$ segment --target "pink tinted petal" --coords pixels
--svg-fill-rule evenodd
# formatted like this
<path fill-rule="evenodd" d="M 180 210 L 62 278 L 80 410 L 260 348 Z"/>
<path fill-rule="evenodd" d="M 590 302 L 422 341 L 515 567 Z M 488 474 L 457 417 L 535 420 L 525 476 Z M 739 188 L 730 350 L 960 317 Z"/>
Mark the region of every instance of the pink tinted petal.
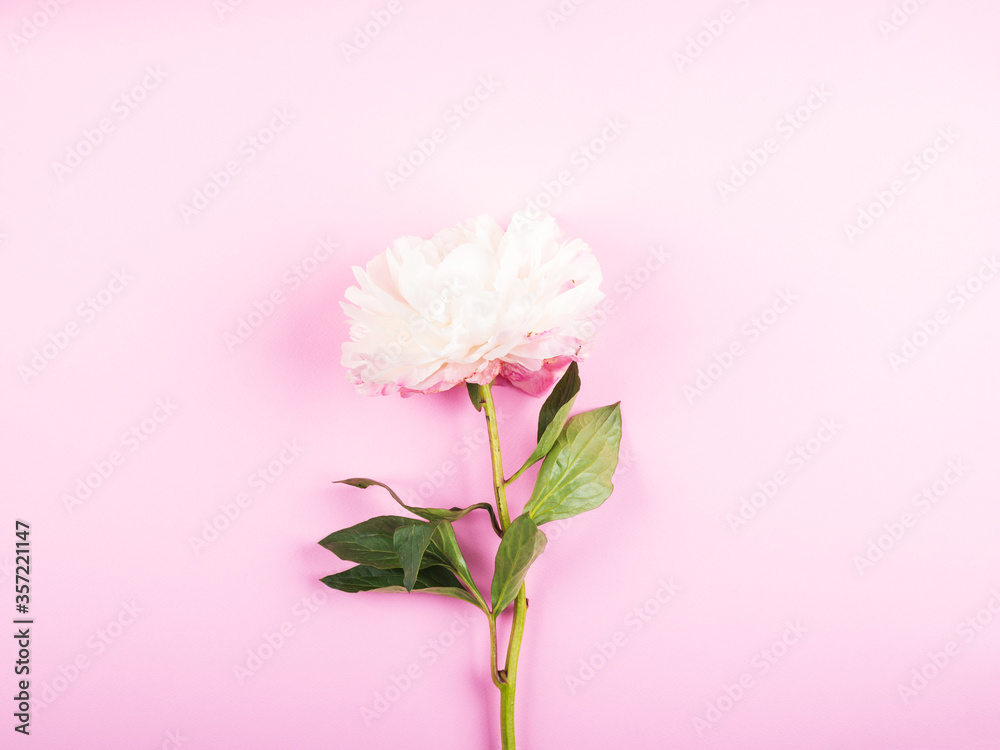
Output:
<path fill-rule="evenodd" d="M 539 370 L 533 371 L 517 364 L 504 363 L 499 376 L 509 384 L 535 397 L 539 397 L 553 386 L 562 375 L 573 360 L 571 356 L 564 356 L 547 361 Z"/>
<path fill-rule="evenodd" d="M 494 360 L 487 363 L 487 365 L 481 369 L 481 371 L 467 378 L 467 382 L 483 385 L 490 383 L 497 378 L 501 371 L 503 363 L 498 360 Z"/>

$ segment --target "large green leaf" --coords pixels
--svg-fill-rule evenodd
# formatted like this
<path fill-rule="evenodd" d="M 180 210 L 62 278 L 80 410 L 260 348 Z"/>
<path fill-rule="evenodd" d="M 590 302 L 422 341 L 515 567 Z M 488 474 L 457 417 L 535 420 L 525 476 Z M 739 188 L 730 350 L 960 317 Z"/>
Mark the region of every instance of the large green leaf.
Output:
<path fill-rule="evenodd" d="M 498 535 L 502 534 L 499 524 L 491 504 L 485 502 L 462 508 L 455 507 L 450 509 L 432 508 L 424 508 L 416 506 L 409 506 L 402 501 L 398 494 L 385 484 L 378 481 L 366 478 L 351 478 L 342 480 L 335 480 L 335 483 L 343 483 L 363 489 L 374 485 L 379 486 L 386 490 L 401 507 L 422 518 L 429 521 L 443 520 L 454 521 L 477 509 L 485 509 L 489 514 L 491 523 Z"/>
<path fill-rule="evenodd" d="M 424 523 L 416 523 L 399 526 L 395 531 L 393 537 L 393 545 L 404 572 L 404 586 L 408 592 L 413 589 L 426 550 L 436 529 L 436 524 Z"/>
<path fill-rule="evenodd" d="M 499 613 L 515 599 L 529 567 L 545 548 L 548 539 L 528 515 L 521 515 L 516 518 L 507 529 L 501 541 L 496 555 L 495 568 L 491 589 L 491 595 L 494 613 Z"/>
<path fill-rule="evenodd" d="M 419 520 L 396 516 L 377 516 L 351 527 L 334 532 L 318 543 L 344 560 L 382 569 L 401 568 L 401 563 L 394 542 L 395 533 L 401 528 L 422 524 Z"/>
<path fill-rule="evenodd" d="M 604 502 L 614 489 L 611 480 L 618 462 L 621 433 L 620 402 L 579 414 L 570 419 L 542 463 L 533 492 L 524 510 L 538 525 L 578 514 L 596 508 Z"/>
<path fill-rule="evenodd" d="M 385 570 L 369 566 L 359 565 L 339 573 L 330 575 L 319 580 L 331 588 L 350 593 L 369 591 L 405 592 L 403 569 Z M 451 571 L 439 566 L 433 566 L 422 569 L 417 575 L 412 590 L 453 597 L 480 606 L 468 592 L 462 588 L 460 582 Z"/>

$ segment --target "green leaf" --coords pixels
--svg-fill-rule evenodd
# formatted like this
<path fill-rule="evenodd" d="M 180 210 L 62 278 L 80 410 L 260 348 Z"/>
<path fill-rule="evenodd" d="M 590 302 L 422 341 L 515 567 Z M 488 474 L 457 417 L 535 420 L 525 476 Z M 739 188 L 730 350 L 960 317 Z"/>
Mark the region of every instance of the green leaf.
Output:
<path fill-rule="evenodd" d="M 437 523 L 425 556 L 446 567 L 454 573 L 464 583 L 466 588 L 477 601 L 484 611 L 489 611 L 487 606 L 476 586 L 460 548 L 452 526 L 447 520 Z"/>
<path fill-rule="evenodd" d="M 577 362 L 573 360 L 543 404 L 539 414 L 537 437 L 538 442 L 542 442 L 542 437 L 550 425 L 557 420 L 558 413 L 566 404 L 571 403 L 579 391 L 581 385 Z M 563 427 L 560 423 L 557 433 Z"/>
<path fill-rule="evenodd" d="M 365 478 L 350 478 L 342 480 L 335 480 L 335 483 L 343 483 L 363 489 L 375 485 L 379 486 L 386 490 L 401 507 L 422 518 L 429 521 L 443 520 L 454 521 L 477 509 L 484 509 L 489 513 L 492 526 L 499 536 L 502 533 L 492 505 L 486 502 L 480 503 L 464 508 L 454 507 L 450 509 L 432 508 L 426 508 L 406 505 L 397 494 L 388 486 L 378 481 Z"/>
<path fill-rule="evenodd" d="M 404 574 L 401 569 L 385 570 L 369 566 L 361 565 L 320 579 L 325 585 L 338 590 L 350 593 L 365 591 L 405 592 Z M 438 566 L 423 568 L 417 575 L 412 590 L 453 597 L 480 606 L 470 594 L 462 588 L 457 578 L 448 569 Z"/>
<path fill-rule="evenodd" d="M 401 528 L 421 524 L 419 520 L 396 516 L 378 516 L 348 528 L 332 533 L 318 543 L 344 560 L 382 569 L 400 568 L 401 564 L 394 542 L 395 533 Z"/>
<path fill-rule="evenodd" d="M 404 586 L 408 592 L 413 588 L 426 550 L 436 529 L 436 524 L 424 523 L 416 523 L 399 526 L 395 531 L 393 537 L 393 545 L 404 572 Z"/>
<path fill-rule="evenodd" d="M 529 567 L 545 548 L 547 538 L 528 515 L 521 515 L 516 518 L 507 529 L 500 543 L 496 556 L 495 569 L 491 589 L 491 595 L 494 613 L 499 613 L 515 599 Z"/>
<path fill-rule="evenodd" d="M 618 462 L 621 433 L 620 402 L 579 414 L 570 419 L 543 461 L 534 489 L 524 511 L 539 525 L 552 521 L 573 516 L 600 506 L 614 490 L 611 480 Z"/>
<path fill-rule="evenodd" d="M 466 381 L 466 384 L 469 395 L 472 402 L 477 411 L 482 411 L 483 403 L 481 393 L 481 385 Z"/>
<path fill-rule="evenodd" d="M 466 599 L 487 612 L 487 606 L 476 586 L 460 549 L 451 524 L 446 521 L 427 523 L 419 520 L 395 516 L 380 516 L 334 533 L 319 543 L 345 560 L 360 563 L 360 567 L 399 572 L 399 584 L 405 592 L 419 588 L 419 582 L 427 579 L 427 570 L 446 570 L 452 577 L 451 584 L 464 591 L 463 582 L 468 590 Z"/>
<path fill-rule="evenodd" d="M 424 508 L 404 506 L 409 510 L 422 518 L 432 521 L 455 521 L 475 510 L 480 509 L 486 510 L 490 516 L 491 524 L 498 535 L 502 535 L 501 530 L 492 505 L 489 503 L 483 502 L 463 508 L 454 507 L 450 509 L 434 508 Z"/>
<path fill-rule="evenodd" d="M 577 362 L 573 361 L 540 409 L 538 428 L 538 441 L 535 448 L 520 468 L 507 480 L 508 484 L 512 482 L 549 452 L 563 429 L 580 387 Z"/>
<path fill-rule="evenodd" d="M 391 496 L 403 507 L 407 507 L 393 490 L 386 485 L 376 480 L 365 478 L 349 478 L 342 480 L 334 480 L 334 483 L 342 483 L 363 489 L 376 485 L 381 487 L 388 491 Z"/>

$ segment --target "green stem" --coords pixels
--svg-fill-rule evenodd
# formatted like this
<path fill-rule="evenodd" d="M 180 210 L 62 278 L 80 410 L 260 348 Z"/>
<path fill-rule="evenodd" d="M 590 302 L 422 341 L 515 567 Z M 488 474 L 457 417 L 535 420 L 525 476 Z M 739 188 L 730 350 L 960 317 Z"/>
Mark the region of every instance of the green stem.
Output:
<path fill-rule="evenodd" d="M 525 463 L 517 472 L 507 479 L 505 481 L 505 485 L 510 485 L 518 478 L 529 468 L 534 464 Z"/>
<path fill-rule="evenodd" d="M 498 430 L 496 420 L 496 411 L 491 389 L 491 384 L 481 385 L 482 400 L 488 431 L 493 475 L 494 493 L 497 504 L 497 508 L 500 519 L 501 530 L 505 532 L 510 523 L 506 500 Z"/>
<path fill-rule="evenodd" d="M 488 616 L 490 629 L 490 643 L 491 651 L 490 670 L 492 679 L 497 688 L 503 691 L 503 683 L 501 683 L 497 669 L 497 644 L 496 619 L 492 612 L 488 612 Z"/>
<path fill-rule="evenodd" d="M 505 668 L 505 684 L 501 688 L 501 727 L 502 749 L 507 750 L 514 750 L 515 746 L 514 719 L 515 694 L 518 660 L 524 628 L 527 605 L 525 587 L 523 582 L 514 603 L 514 610 Z"/>
<path fill-rule="evenodd" d="M 492 672 L 493 680 L 500 690 L 501 700 L 501 737 L 503 750 L 516 750 L 515 733 L 515 695 L 518 660 L 524 628 L 527 605 L 525 587 L 523 582 L 514 603 L 513 616 L 504 670 L 498 674 L 495 668 L 496 660 L 496 645 L 495 618 L 499 613 L 491 612 L 491 647 L 493 651 L 493 663 Z M 502 532 L 511 525 L 507 507 L 498 431 L 496 421 L 496 411 L 490 384 L 481 386 L 482 401 L 487 422 L 491 454 L 494 490 Z"/>
<path fill-rule="evenodd" d="M 503 750 L 513 750 L 516 746 L 514 730 L 514 685 L 505 684 L 500 686 L 501 702 L 501 740 Z"/>

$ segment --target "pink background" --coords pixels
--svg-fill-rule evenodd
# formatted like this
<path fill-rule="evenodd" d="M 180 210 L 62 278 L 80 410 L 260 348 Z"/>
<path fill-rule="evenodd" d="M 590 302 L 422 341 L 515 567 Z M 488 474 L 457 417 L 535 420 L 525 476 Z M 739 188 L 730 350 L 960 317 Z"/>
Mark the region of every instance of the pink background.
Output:
<path fill-rule="evenodd" d="M 615 307 L 583 368 L 578 410 L 622 400 L 624 436 L 615 494 L 600 510 L 549 528 L 549 549 L 528 575 L 529 613 L 517 698 L 521 748 L 995 748 L 1000 745 L 1000 566 L 996 332 L 1000 317 L 1000 277 L 966 283 L 998 254 L 998 7 L 982 2 L 525 2 L 231 2 L 124 3 L 11 1 L 0 9 L 0 295 L 4 480 L 3 611 L 13 618 L 14 518 L 31 522 L 33 734 L 13 739 L 14 639 L 2 637 L 4 748 L 498 748 L 498 697 L 488 678 L 486 620 L 465 603 L 423 595 L 346 595 L 327 590 L 317 579 L 347 566 L 315 543 L 331 531 L 396 509 L 387 495 L 330 484 L 342 476 L 373 476 L 443 507 L 489 498 L 489 467 L 481 419 L 462 392 L 407 399 L 356 396 L 338 363 L 347 328 L 338 304 L 356 266 L 404 234 L 426 235 L 484 212 L 504 223 L 530 200 L 548 207 L 566 233 L 593 246 Z M 507 466 L 526 455 L 539 402 L 506 388 L 498 393 Z M 459 530 L 485 588 L 492 547 L 480 517 Z M 434 150 L 396 185 L 385 177 L 428 138 Z M 111 475 L 69 508 L 65 499 L 98 468 Z M 224 185 L 194 217 L 181 210 L 214 180 Z M 260 324 L 239 346 L 227 339 L 248 316 Z M 890 360 L 909 340 L 920 348 L 901 365 Z M 513 506 L 525 502 L 529 477 L 514 486 Z"/>

